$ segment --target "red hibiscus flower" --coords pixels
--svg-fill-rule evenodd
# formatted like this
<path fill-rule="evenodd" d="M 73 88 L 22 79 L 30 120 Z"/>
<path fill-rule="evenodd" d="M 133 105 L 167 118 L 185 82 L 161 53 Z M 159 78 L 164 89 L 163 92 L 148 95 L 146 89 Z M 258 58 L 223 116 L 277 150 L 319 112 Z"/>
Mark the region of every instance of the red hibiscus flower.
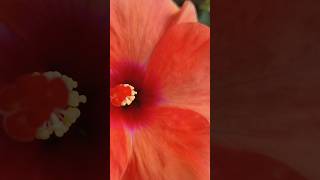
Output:
<path fill-rule="evenodd" d="M 100 97 L 106 97 L 105 88 L 105 72 L 103 59 L 107 59 L 106 54 L 106 34 L 104 14 L 102 10 L 107 6 L 101 1 L 83 0 L 75 1 L 71 0 L 55 1 L 29 0 L 5 0 L 0 2 L 0 107 L 1 111 L 0 154 L 0 179 L 7 180 L 19 180 L 23 179 L 32 180 L 83 179 L 107 179 L 107 166 L 105 162 L 107 155 L 107 134 L 105 129 L 107 116 L 105 112 L 106 102 Z M 79 97 L 77 93 L 70 90 L 76 87 L 76 83 L 65 76 L 49 71 L 58 71 L 69 76 L 78 81 L 78 91 L 87 97 L 88 102 L 77 107 L 78 103 L 73 97 Z"/>
<path fill-rule="evenodd" d="M 110 89 L 110 123 L 111 133 L 110 152 L 111 180 L 117 180 L 121 179 L 140 180 L 158 179 L 165 180 L 200 180 L 209 179 L 209 150 L 209 125 L 209 96 L 210 78 L 209 74 L 210 68 L 210 30 L 207 26 L 197 23 L 195 9 L 190 1 L 186 1 L 181 10 L 170 0 L 157 1 L 153 0 L 111 0 L 110 13 Z"/>

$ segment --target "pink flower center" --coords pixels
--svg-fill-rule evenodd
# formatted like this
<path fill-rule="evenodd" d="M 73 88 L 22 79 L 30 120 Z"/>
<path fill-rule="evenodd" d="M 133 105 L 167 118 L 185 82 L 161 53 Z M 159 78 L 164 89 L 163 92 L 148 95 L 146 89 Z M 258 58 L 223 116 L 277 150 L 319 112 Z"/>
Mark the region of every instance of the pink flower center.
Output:
<path fill-rule="evenodd" d="M 146 125 L 152 120 L 151 115 L 153 113 L 153 109 L 160 104 L 162 100 L 160 82 L 158 74 L 147 74 L 145 64 L 140 64 L 134 61 L 123 60 L 116 63 L 112 64 L 111 68 L 110 81 L 110 100 L 111 122 L 111 126 L 117 125 L 119 123 L 124 123 L 128 128 L 133 129 L 139 128 Z"/>

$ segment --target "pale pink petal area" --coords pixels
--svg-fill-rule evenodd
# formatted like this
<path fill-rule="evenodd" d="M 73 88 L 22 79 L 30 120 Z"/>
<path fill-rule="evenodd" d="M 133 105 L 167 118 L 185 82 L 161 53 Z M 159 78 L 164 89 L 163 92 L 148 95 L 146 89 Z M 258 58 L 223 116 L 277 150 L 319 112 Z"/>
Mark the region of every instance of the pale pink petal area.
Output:
<path fill-rule="evenodd" d="M 111 0 L 110 4 L 110 57 L 111 61 L 127 59 L 134 60 L 141 62 L 145 62 L 148 58 L 158 40 L 166 29 L 173 15 L 178 14 L 178 7 L 170 0 Z"/>
<path fill-rule="evenodd" d="M 124 129 L 119 126 L 110 129 L 110 179 L 113 180 L 121 180 L 121 178 L 127 167 L 127 166 L 129 159 L 130 151 L 131 147 L 130 142 L 131 142 L 129 137 L 126 133 Z"/>
<path fill-rule="evenodd" d="M 132 157 L 123 180 L 170 180 L 209 180 L 210 171 L 210 125 L 206 118 L 195 112 L 194 111 L 170 107 L 155 108 L 152 124 L 148 127 L 135 130 L 133 134 L 133 150 Z"/>
<path fill-rule="evenodd" d="M 189 22 L 196 22 L 198 21 L 196 9 L 194 5 L 191 0 L 186 0 L 180 10 L 180 11 L 175 18 L 172 23 L 173 25 L 176 24 L 184 23 Z"/>
<path fill-rule="evenodd" d="M 193 110 L 200 113 L 209 119 L 210 113 L 210 30 L 207 26 L 197 23 L 187 23 L 174 26 L 168 30 L 166 34 L 163 36 L 152 55 L 148 66 L 147 75 L 155 74 L 159 75 L 160 82 L 162 86 L 163 94 L 167 104 Z"/>

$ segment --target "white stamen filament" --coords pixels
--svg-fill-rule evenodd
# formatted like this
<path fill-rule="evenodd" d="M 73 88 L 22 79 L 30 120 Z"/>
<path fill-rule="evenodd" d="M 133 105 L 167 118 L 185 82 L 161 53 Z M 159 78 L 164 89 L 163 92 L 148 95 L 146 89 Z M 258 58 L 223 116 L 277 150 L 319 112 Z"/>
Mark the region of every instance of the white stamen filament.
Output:
<path fill-rule="evenodd" d="M 121 106 L 124 106 L 129 105 L 134 101 L 135 97 L 135 96 L 137 93 L 134 89 L 134 87 L 128 84 L 123 84 L 124 87 L 129 87 L 131 90 L 131 96 L 127 96 L 121 103 Z"/>

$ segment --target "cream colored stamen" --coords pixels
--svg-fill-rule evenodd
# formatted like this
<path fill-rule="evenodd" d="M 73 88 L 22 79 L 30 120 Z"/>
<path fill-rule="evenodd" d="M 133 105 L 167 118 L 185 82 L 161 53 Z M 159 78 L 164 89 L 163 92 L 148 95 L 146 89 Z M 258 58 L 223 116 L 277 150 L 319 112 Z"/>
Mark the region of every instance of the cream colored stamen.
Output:
<path fill-rule="evenodd" d="M 129 87 L 131 90 L 131 96 L 127 96 L 121 103 L 121 107 L 122 106 L 130 105 L 135 99 L 135 95 L 138 93 L 134 90 L 134 87 L 128 84 L 123 84 L 124 87 Z"/>

